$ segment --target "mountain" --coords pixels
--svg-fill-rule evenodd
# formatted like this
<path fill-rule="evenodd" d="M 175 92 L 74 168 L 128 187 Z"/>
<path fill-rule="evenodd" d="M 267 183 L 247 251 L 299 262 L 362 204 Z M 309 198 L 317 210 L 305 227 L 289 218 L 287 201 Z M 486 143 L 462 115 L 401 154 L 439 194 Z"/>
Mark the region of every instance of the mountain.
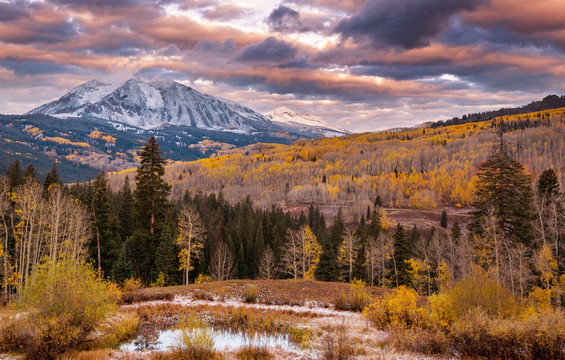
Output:
<path fill-rule="evenodd" d="M 329 137 L 332 136 L 339 136 L 348 134 L 348 132 L 340 128 L 329 125 L 320 119 L 310 114 L 300 114 L 287 107 L 280 107 L 264 114 L 266 118 L 278 124 L 284 128 L 291 129 L 300 130 L 304 132 L 310 132 L 319 136 Z"/>
<path fill-rule="evenodd" d="M 282 132 L 283 129 L 251 109 L 232 102 L 201 93 L 192 88 L 173 81 L 146 82 L 137 78 L 132 78 L 121 84 L 115 84 L 92 80 L 73 89 L 59 99 L 29 111 L 28 114 L 40 114 L 63 118 L 92 118 L 130 125 L 144 129 L 153 129 L 165 125 L 182 125 L 212 131 L 224 131 L 250 135 L 257 132 Z"/>

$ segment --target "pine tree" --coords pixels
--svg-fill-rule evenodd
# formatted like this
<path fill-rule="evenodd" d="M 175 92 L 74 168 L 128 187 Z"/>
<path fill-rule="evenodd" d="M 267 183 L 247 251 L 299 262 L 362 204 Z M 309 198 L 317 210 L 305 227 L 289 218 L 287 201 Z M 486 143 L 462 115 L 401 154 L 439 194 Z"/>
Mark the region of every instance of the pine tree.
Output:
<path fill-rule="evenodd" d="M 167 199 L 170 191 L 170 185 L 163 180 L 165 171 L 164 166 L 166 162 L 154 137 L 151 137 L 140 153 L 140 165 L 137 170 L 134 209 L 134 213 L 137 224 L 137 228 L 131 237 L 131 243 L 135 250 L 132 254 L 135 258 L 132 259 L 136 271 L 144 283 L 149 284 L 157 277 L 155 262 L 156 253 L 161 237 L 161 233 L 165 227 L 169 225 L 171 208 Z"/>
<path fill-rule="evenodd" d="M 165 284 L 168 285 L 173 285 L 177 283 L 176 278 L 177 278 L 178 260 L 175 254 L 175 249 L 174 238 L 170 227 L 166 226 L 161 233 L 159 244 L 156 251 L 156 274 L 164 274 Z"/>
<path fill-rule="evenodd" d="M 22 173 L 21 167 L 21 163 L 19 159 L 17 159 L 8 167 L 7 172 L 8 181 L 9 187 L 9 191 L 11 192 L 17 187 L 24 184 L 25 180 L 25 179 Z"/>
<path fill-rule="evenodd" d="M 24 176 L 24 181 L 38 181 L 37 174 L 37 173 L 33 164 L 31 162 L 26 168 L 26 169 L 23 176 Z"/>
<path fill-rule="evenodd" d="M 556 172 L 551 168 L 550 168 L 543 171 L 538 180 L 537 187 L 537 191 L 539 196 L 551 199 L 555 199 L 559 194 L 559 184 Z"/>
<path fill-rule="evenodd" d="M 441 215 L 440 224 L 441 227 L 446 228 L 448 227 L 448 221 L 447 214 L 446 210 L 443 210 Z"/>
<path fill-rule="evenodd" d="M 340 208 L 330 229 L 330 235 L 322 244 L 322 252 L 318 266 L 316 268 L 315 275 L 316 279 L 324 281 L 337 281 L 339 277 L 338 250 L 342 243 L 345 230 L 345 226 L 342 209 Z"/>
<path fill-rule="evenodd" d="M 124 243 L 133 233 L 134 229 L 133 213 L 134 199 L 132 191 L 129 182 L 129 178 L 130 177 L 126 176 L 122 187 L 119 193 L 118 198 L 118 202 L 119 206 L 118 215 L 120 223 L 120 235 Z"/>
<path fill-rule="evenodd" d="M 491 213 L 495 216 L 498 226 L 507 237 L 528 245 L 532 218 L 530 210 L 531 192 L 530 178 L 523 165 L 512 158 L 509 144 L 504 139 L 501 131 L 499 143 L 495 146 L 491 155 L 479 166 L 478 179 L 476 186 L 476 199 L 475 206 L 477 210 L 473 213 L 473 219 L 469 229 L 476 234 L 482 234 L 486 217 Z"/>
<path fill-rule="evenodd" d="M 411 283 L 410 275 L 409 273 L 411 269 L 409 264 L 407 262 L 411 257 L 412 250 L 403 228 L 401 224 L 398 224 L 393 236 L 394 244 L 393 256 L 391 258 L 389 262 L 389 278 L 394 287 L 404 285 L 409 286 Z"/>
<path fill-rule="evenodd" d="M 53 184 L 57 184 L 63 187 L 63 183 L 60 178 L 58 172 L 57 168 L 57 164 L 56 160 L 53 164 L 52 168 L 47 174 L 44 183 L 44 191 L 46 192 L 49 187 Z"/>
<path fill-rule="evenodd" d="M 112 266 L 117 259 L 119 255 L 121 239 L 119 239 L 119 234 L 117 220 L 111 210 L 110 193 L 107 180 L 107 176 L 103 171 L 97 177 L 93 184 L 94 190 L 91 205 L 91 211 L 93 219 L 94 229 L 93 238 L 89 246 L 89 251 L 91 258 L 95 259 L 98 269 L 99 275 L 111 276 L 112 272 Z"/>

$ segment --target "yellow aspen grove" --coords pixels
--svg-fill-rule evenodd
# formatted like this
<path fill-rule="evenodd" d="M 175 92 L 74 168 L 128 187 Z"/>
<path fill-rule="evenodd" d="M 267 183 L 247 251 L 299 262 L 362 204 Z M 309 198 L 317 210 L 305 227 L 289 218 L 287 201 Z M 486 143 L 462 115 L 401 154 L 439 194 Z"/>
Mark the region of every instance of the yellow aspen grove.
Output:
<path fill-rule="evenodd" d="M 205 234 L 200 217 L 196 209 L 192 206 L 186 206 L 180 211 L 178 230 L 179 234 L 176 240 L 176 242 L 182 249 L 179 254 L 180 264 L 180 270 L 184 270 L 184 281 L 185 285 L 189 283 L 189 272 L 194 269 L 192 262 L 195 259 L 199 257 L 204 246 L 204 238 Z"/>

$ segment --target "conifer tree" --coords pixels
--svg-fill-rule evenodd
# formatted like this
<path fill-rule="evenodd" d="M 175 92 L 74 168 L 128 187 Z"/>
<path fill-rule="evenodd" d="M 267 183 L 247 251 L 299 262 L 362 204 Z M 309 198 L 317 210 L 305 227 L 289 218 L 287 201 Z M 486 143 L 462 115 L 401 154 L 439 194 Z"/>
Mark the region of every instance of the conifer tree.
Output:
<path fill-rule="evenodd" d="M 24 177 L 24 181 L 38 181 L 37 178 L 37 173 L 33 164 L 31 162 L 26 168 L 26 169 L 23 176 Z"/>
<path fill-rule="evenodd" d="M 331 227 L 329 236 L 322 244 L 322 252 L 318 266 L 316 267 L 315 274 L 316 279 L 324 281 L 337 281 L 339 277 L 338 251 L 343 239 L 345 228 L 342 209 L 340 207 Z"/>
<path fill-rule="evenodd" d="M 530 233 L 532 216 L 529 208 L 532 196 L 531 191 L 530 178 L 523 165 L 512 158 L 510 146 L 504 139 L 501 129 L 499 142 L 495 146 L 491 155 L 484 162 L 480 164 L 476 186 L 476 200 L 475 204 L 476 210 L 473 215 L 473 220 L 470 226 L 471 231 L 478 234 L 483 234 L 482 228 L 486 218 L 490 212 L 495 216 L 498 226 L 507 237 L 528 245 Z"/>
<path fill-rule="evenodd" d="M 52 168 L 47 174 L 44 183 L 44 191 L 46 192 L 49 187 L 53 184 L 57 184 L 63 187 L 63 183 L 60 178 L 58 172 L 57 168 L 57 164 L 56 160 L 53 164 Z"/>
<path fill-rule="evenodd" d="M 25 179 L 22 173 L 21 167 L 21 163 L 19 159 L 17 159 L 7 168 L 7 173 L 9 189 L 10 192 L 14 190 L 17 187 L 21 185 L 25 182 Z"/>
<path fill-rule="evenodd" d="M 97 177 L 93 184 L 93 196 L 91 204 L 91 211 L 93 219 L 94 229 L 93 238 L 89 247 L 90 256 L 96 260 L 99 275 L 111 276 L 112 272 L 112 266 L 119 256 L 120 244 L 119 234 L 117 220 L 111 210 L 110 193 L 107 180 L 107 176 L 103 171 Z"/>
<path fill-rule="evenodd" d="M 119 193 L 118 198 L 119 207 L 118 214 L 119 219 L 120 223 L 120 235 L 124 243 L 127 239 L 127 238 L 131 236 L 134 230 L 133 212 L 134 200 L 133 194 L 129 182 L 129 178 L 127 175 L 124 180 L 124 183 Z"/>
<path fill-rule="evenodd" d="M 167 199 L 170 191 L 170 185 L 163 180 L 166 161 L 162 156 L 163 153 L 159 150 L 159 144 L 154 137 L 151 137 L 140 153 L 140 165 L 137 169 L 134 210 L 134 215 L 137 222 L 137 229 L 133 234 L 130 242 L 133 249 L 132 254 L 132 261 L 137 274 L 145 284 L 150 284 L 157 276 L 155 263 L 156 253 L 161 237 L 161 233 L 165 227 L 170 226 L 170 205 Z"/>
<path fill-rule="evenodd" d="M 448 227 L 448 221 L 447 214 L 446 210 L 443 210 L 441 215 L 440 224 L 441 227 L 446 228 Z"/>
<path fill-rule="evenodd" d="M 394 244 L 393 255 L 389 262 L 389 277 L 392 285 L 397 287 L 403 285 L 409 286 L 411 284 L 410 273 L 411 268 L 407 262 L 411 257 L 412 250 L 403 228 L 401 224 L 398 224 L 393 236 Z"/>

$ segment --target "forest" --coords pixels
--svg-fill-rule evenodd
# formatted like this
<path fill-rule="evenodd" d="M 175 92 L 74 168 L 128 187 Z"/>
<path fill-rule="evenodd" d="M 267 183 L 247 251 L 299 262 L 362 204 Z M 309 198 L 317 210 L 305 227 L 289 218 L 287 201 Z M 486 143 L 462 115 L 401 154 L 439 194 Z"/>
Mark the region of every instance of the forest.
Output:
<path fill-rule="evenodd" d="M 361 279 L 372 285 L 387 287 L 412 286 L 422 295 L 429 295 L 453 284 L 478 266 L 496 273 L 497 282 L 506 286 L 517 296 L 523 298 L 533 291 L 544 292 L 553 302 L 560 303 L 565 280 L 562 237 L 565 230 L 565 206 L 558 173 L 552 168 L 545 169 L 535 180 L 514 157 L 513 147 L 500 128 L 499 143 L 495 143 L 488 157 L 478 165 L 471 197 L 475 208 L 465 236 L 461 224 L 449 222 L 445 211 L 437 227 L 404 229 L 401 223 L 391 227 L 377 197 L 356 220 L 346 220 L 341 208 L 334 219 L 325 219 L 318 207 L 311 205 L 308 212 L 296 217 L 274 205 L 265 209 L 255 205 L 249 195 L 236 203 L 228 201 L 223 192 L 206 194 L 195 189 L 179 197 L 170 196 L 171 187 L 165 180 L 165 161 L 155 139 L 150 139 L 141 153 L 141 162 L 132 185 L 127 177 L 119 191 L 112 191 L 105 172 L 89 183 L 62 186 L 55 164 L 42 185 L 35 176 L 32 164 L 24 171 L 16 160 L 2 180 L 2 231 L 4 239 L 2 255 L 2 282 L 5 299 L 24 287 L 28 276 L 44 256 L 69 243 L 83 242 L 89 259 L 96 265 L 99 276 L 120 283 L 131 277 L 138 278 L 146 285 L 189 284 L 199 277 L 208 276 L 214 279 L 297 278 L 350 282 L 354 279 Z"/>
<path fill-rule="evenodd" d="M 165 179 L 171 186 L 171 196 L 175 199 L 181 198 L 185 192 L 222 193 L 227 200 L 234 203 L 249 195 L 255 207 L 270 208 L 272 204 L 283 207 L 295 205 L 329 205 L 342 208 L 347 219 L 359 219 L 378 196 L 382 205 L 386 207 L 421 209 L 441 209 L 445 207 L 470 207 L 474 202 L 475 182 L 479 164 L 487 158 L 497 138 L 496 124 L 502 121 L 505 139 L 512 145 L 514 158 L 524 165 L 534 180 L 546 169 L 553 168 L 557 172 L 561 188 L 565 185 L 563 176 L 565 127 L 565 108 L 552 110 L 508 116 L 487 121 L 466 124 L 407 130 L 396 132 L 387 131 L 378 133 L 354 134 L 337 138 L 327 138 L 297 141 L 291 145 L 258 144 L 217 156 L 192 162 L 173 162 L 166 166 Z M 114 191 L 120 188 L 126 175 L 135 177 L 135 169 L 109 174 L 109 182 Z"/>

